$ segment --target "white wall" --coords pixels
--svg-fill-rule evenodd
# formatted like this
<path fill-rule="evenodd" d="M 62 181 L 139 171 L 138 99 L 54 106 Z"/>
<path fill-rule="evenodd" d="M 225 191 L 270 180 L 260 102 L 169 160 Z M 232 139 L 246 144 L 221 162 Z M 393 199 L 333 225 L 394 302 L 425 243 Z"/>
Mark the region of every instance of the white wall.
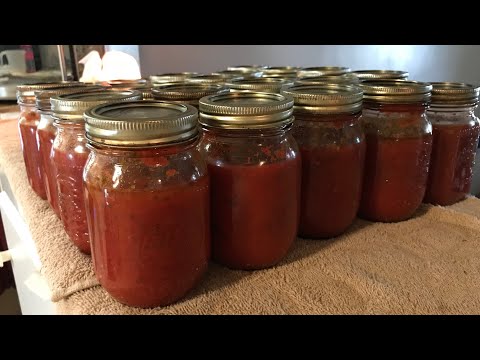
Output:
<path fill-rule="evenodd" d="M 476 45 L 324 45 L 140 45 L 139 50 L 141 68 L 143 76 L 167 72 L 192 71 L 207 73 L 223 69 L 229 65 L 252 64 L 310 66 L 320 66 L 331 65 L 348 66 L 354 69 L 388 69 L 409 71 L 411 79 L 423 81 L 451 81 L 480 82 L 480 46 Z"/>

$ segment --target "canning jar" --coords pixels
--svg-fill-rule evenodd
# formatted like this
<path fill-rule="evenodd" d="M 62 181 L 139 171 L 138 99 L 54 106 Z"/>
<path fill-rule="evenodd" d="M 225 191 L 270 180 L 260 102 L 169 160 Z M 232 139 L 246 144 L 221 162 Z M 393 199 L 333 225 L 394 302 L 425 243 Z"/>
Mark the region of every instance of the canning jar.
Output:
<path fill-rule="evenodd" d="M 151 92 L 153 86 L 151 82 L 145 79 L 138 79 L 134 80 L 110 80 L 106 83 L 113 89 L 118 90 L 136 90 L 142 92 L 142 98 L 150 100 L 154 98 Z"/>
<path fill-rule="evenodd" d="M 58 199 L 57 186 L 52 167 L 50 156 L 51 149 L 56 135 L 57 130 L 53 123 L 54 122 L 52 114 L 50 98 L 58 95 L 79 92 L 87 92 L 102 89 L 102 86 L 92 86 L 78 84 L 78 86 L 53 88 L 46 90 L 35 91 L 36 105 L 40 115 L 40 119 L 38 124 L 36 137 L 39 151 L 42 171 L 42 177 L 45 188 L 47 200 L 57 216 L 60 216 L 58 205 Z"/>
<path fill-rule="evenodd" d="M 309 77 L 328 76 L 337 76 L 346 74 L 351 72 L 351 69 L 347 67 L 331 66 L 323 66 L 319 67 L 307 67 L 303 68 L 298 71 L 298 77 L 301 78 Z"/>
<path fill-rule="evenodd" d="M 256 77 L 260 77 L 264 74 L 262 70 L 251 71 L 233 70 L 220 70 L 222 71 L 217 71 L 211 74 L 218 75 L 224 76 L 223 77 L 227 80 L 229 80 L 235 78 Z"/>
<path fill-rule="evenodd" d="M 362 90 L 356 86 L 333 84 L 321 84 L 317 85 L 298 85 L 282 88 L 282 94 L 293 96 L 295 121 L 293 128 L 293 135 L 299 146 L 302 159 L 302 184 L 299 235 L 306 238 L 330 238 L 341 234 L 350 226 L 356 217 L 360 201 L 363 177 L 365 150 L 365 139 L 360 122 L 362 107 Z"/>
<path fill-rule="evenodd" d="M 242 78 L 232 79 L 225 83 L 230 90 L 235 92 L 248 91 L 264 92 L 279 93 L 282 86 L 288 86 L 293 85 L 293 81 L 291 79 L 273 78 L 259 78 L 252 77 L 248 78 Z"/>
<path fill-rule="evenodd" d="M 206 165 L 197 148 L 198 140 L 197 111 L 193 106 L 150 100 L 138 102 L 112 103 L 95 107 L 85 112 L 86 134 L 91 153 L 84 170 L 85 197 L 88 223 L 92 244 L 92 256 L 96 275 L 100 283 L 112 297 L 129 306 L 150 307 L 167 305 L 181 298 L 196 285 L 206 270 L 210 256 L 210 236 L 209 179 Z"/>
<path fill-rule="evenodd" d="M 51 100 L 54 121 L 57 131 L 51 152 L 51 159 L 53 171 L 57 186 L 60 215 L 64 228 L 70 239 L 83 253 L 90 254 L 90 247 L 88 230 L 86 220 L 85 206 L 83 194 L 82 173 L 90 151 L 86 148 L 85 129 L 85 123 L 83 117 L 84 111 L 93 106 L 107 102 L 118 101 L 141 100 L 141 93 L 137 91 L 102 90 L 85 93 L 78 93 L 55 96 Z"/>
<path fill-rule="evenodd" d="M 203 132 L 199 147 L 207 162 L 211 184 L 212 259 L 230 268 L 241 269 L 260 269 L 274 265 L 286 255 L 297 234 L 299 217 L 301 165 L 298 147 L 291 134 L 293 99 L 279 94 L 252 92 L 243 92 L 208 96 L 200 100 L 200 122 Z"/>
<path fill-rule="evenodd" d="M 405 71 L 393 70 L 357 70 L 352 73 L 355 75 L 362 81 L 371 80 L 408 80 L 409 73 Z"/>
<path fill-rule="evenodd" d="M 480 128 L 480 123 L 474 112 L 478 102 L 480 88 L 469 84 L 445 82 L 447 83 L 433 83 L 431 106 L 427 111 L 428 117 L 432 124 L 433 132 L 433 143 L 428 182 L 426 193 L 424 201 L 430 203 L 444 206 L 450 205 L 463 199 L 470 193 L 476 152 L 478 144 Z"/>
<path fill-rule="evenodd" d="M 21 85 L 17 86 L 17 100 L 20 110 L 20 114 L 18 122 L 19 126 L 20 139 L 28 180 L 31 187 L 38 196 L 45 200 L 47 199 L 43 175 L 41 157 L 38 146 L 36 133 L 38 124 L 40 120 L 40 115 L 35 105 L 35 91 L 56 87 L 62 87 L 75 86 L 79 82 L 54 82 L 50 83 L 42 83 Z"/>
<path fill-rule="evenodd" d="M 200 98 L 210 95 L 217 94 L 228 93 L 229 89 L 225 86 L 221 84 L 190 83 L 189 83 L 183 82 L 184 83 L 172 84 L 168 84 L 155 86 L 152 90 L 153 99 L 157 100 L 188 104 L 198 108 Z"/>
<path fill-rule="evenodd" d="M 424 196 L 426 188 L 432 143 L 432 127 L 426 115 L 426 109 L 430 100 L 432 86 L 427 83 L 408 81 L 382 81 L 374 80 L 360 83 L 364 92 L 363 115 L 362 122 L 367 144 L 363 188 L 359 216 L 369 220 L 387 222 L 393 222 L 405 220 L 411 217 L 420 205 Z"/>

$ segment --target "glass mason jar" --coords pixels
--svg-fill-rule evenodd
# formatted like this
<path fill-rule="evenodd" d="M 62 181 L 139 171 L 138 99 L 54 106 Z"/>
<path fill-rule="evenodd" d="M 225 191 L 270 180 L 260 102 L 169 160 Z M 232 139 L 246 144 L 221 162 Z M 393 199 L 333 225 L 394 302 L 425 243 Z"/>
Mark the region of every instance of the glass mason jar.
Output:
<path fill-rule="evenodd" d="M 37 129 L 37 140 L 39 152 L 41 156 L 41 166 L 43 173 L 42 177 L 44 182 L 47 200 L 57 216 L 60 217 L 58 202 L 57 184 L 54 176 L 50 158 L 51 149 L 56 135 L 57 130 L 53 123 L 54 121 L 51 109 L 51 105 L 50 98 L 57 95 L 98 90 L 102 88 L 101 86 L 90 86 L 78 84 L 77 86 L 67 87 L 58 87 L 45 90 L 35 91 L 36 102 L 36 106 L 40 114 L 40 120 Z"/>
<path fill-rule="evenodd" d="M 296 237 L 299 217 L 301 164 L 298 147 L 290 132 L 293 119 L 292 115 L 293 99 L 279 94 L 251 92 L 243 92 L 208 96 L 200 100 L 200 122 L 203 132 L 199 147 L 207 162 L 211 184 L 212 257 L 216 261 L 230 268 L 241 269 L 260 269 L 274 265 L 286 255 Z"/>
<path fill-rule="evenodd" d="M 188 104 L 193 106 L 198 109 L 199 105 L 199 101 L 202 97 L 210 95 L 228 93 L 229 89 L 223 84 L 216 84 L 194 83 L 182 82 L 184 83 L 172 84 L 168 84 L 155 86 L 152 90 L 153 99 L 164 101 Z"/>
<path fill-rule="evenodd" d="M 17 100 L 20 110 L 20 114 L 18 122 L 21 144 L 28 180 L 31 187 L 38 196 L 45 200 L 47 199 L 43 175 L 41 156 L 38 146 L 36 133 L 40 119 L 40 115 L 35 105 L 35 91 L 56 87 L 64 87 L 73 86 L 79 82 L 53 82 L 51 83 L 42 83 L 21 85 L 17 86 Z"/>
<path fill-rule="evenodd" d="M 153 96 L 151 92 L 153 86 L 151 82 L 146 79 L 138 79 L 134 80 L 110 80 L 106 83 L 113 89 L 118 90 L 136 90 L 142 92 L 142 98 L 149 100 L 153 99 Z"/>
<path fill-rule="evenodd" d="M 148 307 L 168 305 L 180 299 L 197 284 L 206 270 L 210 255 L 210 197 L 207 167 L 197 148 L 198 141 L 197 110 L 192 106 L 165 102 L 144 100 L 140 102 L 112 103 L 95 107 L 85 113 L 88 147 L 92 150 L 83 173 L 88 224 L 92 243 L 92 256 L 96 275 L 100 283 L 112 297 L 129 306 Z"/>
<path fill-rule="evenodd" d="M 321 67 L 307 67 L 303 68 L 298 71 L 298 77 L 301 78 L 313 77 L 326 76 L 340 76 L 351 72 L 351 69 L 347 67 L 329 66 L 323 66 Z"/>
<path fill-rule="evenodd" d="M 333 84 L 321 84 L 319 85 L 296 85 L 282 89 L 282 94 L 292 96 L 295 102 L 294 109 L 295 122 L 293 128 L 293 135 L 299 146 L 302 159 L 302 182 L 299 236 L 306 238 L 328 238 L 340 235 L 353 223 L 358 211 L 362 187 L 365 152 L 365 139 L 360 122 L 362 106 L 362 90 L 356 86 Z"/>
<path fill-rule="evenodd" d="M 259 78 L 251 77 L 249 78 L 238 78 L 229 80 L 226 85 L 231 91 L 235 92 L 252 91 L 261 92 L 280 93 L 281 88 L 284 86 L 289 86 L 293 85 L 293 80 L 289 79 L 275 78 Z"/>
<path fill-rule="evenodd" d="M 83 192 L 82 173 L 90 151 L 86 146 L 85 131 L 85 123 L 82 115 L 88 108 L 111 101 L 118 101 L 141 100 L 141 93 L 137 91 L 102 90 L 83 93 L 78 93 L 56 96 L 51 99 L 54 121 L 57 131 L 50 155 L 58 193 L 58 204 L 61 218 L 64 228 L 70 239 L 84 254 L 91 254 L 90 245 L 87 225 Z"/>
<path fill-rule="evenodd" d="M 470 193 L 476 152 L 479 140 L 480 126 L 479 119 L 475 116 L 474 111 L 478 103 L 480 87 L 462 83 L 433 83 L 431 107 L 426 111 L 433 128 L 433 143 L 428 182 L 424 202 L 445 206 L 455 203 L 463 199 Z"/>
<path fill-rule="evenodd" d="M 405 71 L 393 70 L 356 70 L 358 71 L 351 72 L 358 77 L 360 81 L 375 80 L 408 80 L 409 73 Z"/>
<path fill-rule="evenodd" d="M 359 215 L 364 218 L 372 221 L 393 222 L 405 220 L 411 217 L 420 205 L 424 196 L 426 187 L 432 146 L 432 127 L 426 115 L 426 109 L 430 100 L 432 86 L 430 84 L 411 81 L 366 81 L 360 84 L 364 92 L 363 115 L 362 121 L 367 143 L 363 189 Z"/>

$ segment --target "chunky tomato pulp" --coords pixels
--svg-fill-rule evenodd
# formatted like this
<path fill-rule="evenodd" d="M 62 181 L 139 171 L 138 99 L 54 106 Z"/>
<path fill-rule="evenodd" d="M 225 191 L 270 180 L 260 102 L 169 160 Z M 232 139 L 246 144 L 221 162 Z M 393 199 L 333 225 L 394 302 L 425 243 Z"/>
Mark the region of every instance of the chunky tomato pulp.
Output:
<path fill-rule="evenodd" d="M 56 183 L 50 158 L 51 149 L 55 138 L 55 129 L 45 128 L 37 130 L 38 140 L 38 145 L 42 160 L 43 177 L 46 193 L 47 198 L 51 206 L 55 213 L 59 216 L 58 199 L 57 185 Z"/>
<path fill-rule="evenodd" d="M 200 279 L 208 265 L 210 247 L 209 198 L 209 176 L 202 176 L 193 182 L 185 184 L 166 185 L 163 189 L 154 190 L 130 189 L 105 189 L 86 183 L 85 190 L 92 244 L 92 250 L 95 272 L 101 284 L 115 299 L 130 306 L 149 307 L 167 305 L 183 297 Z"/>
<path fill-rule="evenodd" d="M 90 254 L 90 246 L 88 230 L 86 219 L 85 205 L 83 183 L 83 170 L 89 154 L 87 149 L 79 147 L 67 153 L 58 149 L 54 150 L 52 159 L 55 164 L 55 175 L 57 183 L 58 195 L 58 203 L 60 211 L 60 216 L 66 232 L 74 244 L 84 253 Z"/>
<path fill-rule="evenodd" d="M 343 145 L 327 145 L 313 149 L 301 148 L 302 164 L 302 186 L 301 213 L 299 235 L 303 237 L 333 237 L 342 233 L 352 223 L 356 216 L 360 201 L 365 153 L 365 142 L 363 141 L 357 144 Z"/>
<path fill-rule="evenodd" d="M 284 257 L 295 239 L 298 230 L 301 168 L 299 156 L 284 161 L 261 165 L 223 165 L 207 164 L 211 178 L 212 234 L 212 255 L 215 260 L 231 268 L 252 269 L 268 267 L 274 264 Z"/>
<path fill-rule="evenodd" d="M 446 206 L 452 204 L 465 198 L 470 191 L 473 174 L 473 169 L 476 150 L 478 143 L 480 128 L 478 125 L 472 126 L 468 124 L 462 125 L 433 125 L 433 144 L 427 189 L 425 197 L 425 202 Z"/>
<path fill-rule="evenodd" d="M 43 172 L 40 152 L 39 151 L 37 141 L 37 128 L 39 117 L 40 115 L 33 111 L 21 114 L 27 118 L 27 122 L 19 122 L 19 128 L 21 136 L 21 142 L 28 180 L 35 193 L 43 199 L 47 199 L 43 178 Z"/>
<path fill-rule="evenodd" d="M 364 176 L 364 182 L 360 210 L 360 216 L 370 220 L 388 222 L 405 220 L 411 217 L 421 203 L 425 193 L 432 142 L 432 135 L 415 138 L 383 138 L 373 134 L 366 134 L 366 144 L 367 142 Z"/>

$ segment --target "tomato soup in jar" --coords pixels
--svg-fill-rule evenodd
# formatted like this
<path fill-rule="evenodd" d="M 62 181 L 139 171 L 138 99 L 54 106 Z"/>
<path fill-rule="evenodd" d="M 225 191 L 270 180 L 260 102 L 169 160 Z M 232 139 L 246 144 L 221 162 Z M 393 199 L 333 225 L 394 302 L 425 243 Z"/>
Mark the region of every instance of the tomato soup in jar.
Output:
<path fill-rule="evenodd" d="M 51 150 L 56 134 L 56 128 L 53 123 L 54 122 L 52 114 L 50 98 L 57 95 L 79 92 L 87 92 L 102 89 L 102 86 L 84 85 L 78 84 L 77 86 L 69 87 L 52 88 L 47 90 L 35 91 L 36 102 L 36 106 L 40 114 L 40 120 L 37 129 L 37 139 L 38 147 L 41 157 L 43 176 L 47 199 L 54 212 L 60 217 L 58 205 L 58 199 L 57 186 L 52 167 L 50 157 Z"/>
<path fill-rule="evenodd" d="M 409 219 L 415 212 L 422 202 L 426 189 L 432 145 L 432 127 L 426 115 L 426 109 L 430 100 L 432 86 L 430 84 L 411 81 L 394 80 L 388 81 L 362 81 L 361 86 L 364 92 L 364 101 L 362 123 L 366 136 L 367 144 L 362 198 L 359 212 L 361 217 L 372 221 L 395 222 Z"/>
<path fill-rule="evenodd" d="M 75 86 L 79 82 L 53 82 L 49 83 L 42 83 L 21 85 L 17 86 L 17 100 L 20 109 L 19 126 L 20 139 L 25 165 L 28 180 L 31 187 L 38 196 L 45 200 L 47 199 L 42 166 L 41 156 L 37 140 L 37 128 L 40 121 L 40 114 L 35 105 L 35 91 L 58 87 L 66 87 Z"/>
<path fill-rule="evenodd" d="M 360 122 L 362 106 L 362 90 L 356 86 L 323 83 L 316 85 L 297 85 L 283 88 L 282 93 L 293 97 L 295 104 L 293 134 L 299 146 L 302 158 L 302 171 L 301 210 L 299 236 L 307 238 L 330 238 L 341 234 L 350 226 L 356 217 L 360 201 L 363 177 L 365 152 L 365 139 Z"/>
<path fill-rule="evenodd" d="M 83 116 L 84 111 L 93 106 L 114 101 L 121 101 L 138 100 L 142 98 L 140 92 L 134 91 L 101 90 L 82 93 L 77 93 L 55 96 L 51 99 L 54 122 L 57 132 L 53 143 L 50 157 L 58 193 L 58 205 L 63 226 L 71 241 L 84 253 L 90 254 L 90 244 L 85 209 L 82 178 L 83 170 L 90 151 L 86 146 L 85 127 Z"/>
<path fill-rule="evenodd" d="M 192 106 L 165 102 L 144 100 L 140 102 L 113 103 L 92 108 L 85 113 L 86 131 L 91 154 L 85 167 L 84 180 L 86 208 L 95 273 L 100 283 L 112 297 L 129 306 L 152 307 L 170 304 L 185 296 L 199 281 L 207 268 L 210 252 L 210 197 L 207 167 L 197 148 L 198 141 L 197 110 Z"/>
<path fill-rule="evenodd" d="M 444 206 L 453 204 L 465 198 L 470 192 L 476 153 L 478 145 L 480 130 L 480 123 L 474 112 L 478 102 L 480 87 L 468 84 L 447 82 L 443 83 L 433 83 L 431 107 L 426 111 L 433 128 L 433 143 L 428 182 L 424 202 Z"/>
<path fill-rule="evenodd" d="M 243 92 L 208 96 L 200 100 L 200 122 L 203 132 L 199 147 L 207 162 L 211 181 L 211 204 L 212 256 L 214 260 L 230 268 L 241 269 L 260 269 L 274 265 L 286 255 L 296 237 L 299 219 L 301 168 L 300 155 L 296 142 L 291 134 L 293 99 L 279 94 L 254 92 Z"/>

